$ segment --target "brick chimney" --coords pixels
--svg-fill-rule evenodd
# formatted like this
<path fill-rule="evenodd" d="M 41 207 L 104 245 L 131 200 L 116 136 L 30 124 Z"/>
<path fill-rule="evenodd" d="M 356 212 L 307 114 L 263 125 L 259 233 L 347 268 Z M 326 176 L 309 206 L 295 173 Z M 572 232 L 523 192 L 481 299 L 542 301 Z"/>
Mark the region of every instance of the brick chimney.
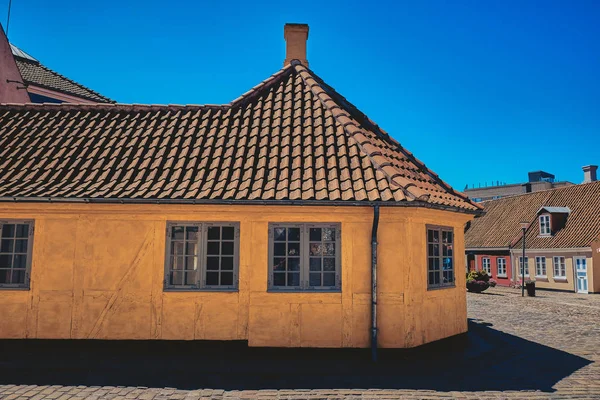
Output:
<path fill-rule="evenodd" d="M 584 179 L 583 183 L 586 183 L 593 182 L 597 181 L 597 172 L 598 166 L 596 165 L 587 165 L 582 168 L 584 173 Z"/>
<path fill-rule="evenodd" d="M 284 67 L 288 65 L 292 60 L 296 59 L 300 61 L 304 66 L 308 67 L 308 63 L 306 55 L 306 43 L 308 38 L 309 28 L 307 24 L 286 23 L 284 27 L 284 37 L 286 41 L 286 57 L 284 63 Z"/>

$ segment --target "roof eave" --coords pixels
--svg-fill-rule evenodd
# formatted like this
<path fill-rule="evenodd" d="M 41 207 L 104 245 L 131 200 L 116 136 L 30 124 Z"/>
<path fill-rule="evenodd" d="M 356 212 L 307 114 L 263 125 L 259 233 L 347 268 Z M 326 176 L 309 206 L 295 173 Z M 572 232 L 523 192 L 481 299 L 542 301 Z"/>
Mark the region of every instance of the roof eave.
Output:
<path fill-rule="evenodd" d="M 297 206 L 332 206 L 369 207 L 377 205 L 387 207 L 411 207 L 426 208 L 475 215 L 483 214 L 483 210 L 473 210 L 450 206 L 446 206 L 419 201 L 360 201 L 328 200 L 239 200 L 213 199 L 167 199 L 149 198 L 145 199 L 127 198 L 67 198 L 45 197 L 0 197 L 0 202 L 47 203 L 75 203 L 118 204 L 185 204 L 208 205 L 267 205 L 271 206 L 275 205 L 288 206 L 292 205 Z"/>

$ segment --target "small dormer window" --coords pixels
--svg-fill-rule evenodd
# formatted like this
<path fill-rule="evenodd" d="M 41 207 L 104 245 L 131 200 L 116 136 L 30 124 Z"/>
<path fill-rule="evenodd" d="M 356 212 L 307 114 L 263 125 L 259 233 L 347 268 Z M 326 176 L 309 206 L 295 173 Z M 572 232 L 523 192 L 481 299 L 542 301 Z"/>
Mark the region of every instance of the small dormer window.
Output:
<path fill-rule="evenodd" d="M 546 214 L 539 216 L 540 230 L 540 235 L 545 236 L 551 235 L 550 216 L 551 215 Z"/>

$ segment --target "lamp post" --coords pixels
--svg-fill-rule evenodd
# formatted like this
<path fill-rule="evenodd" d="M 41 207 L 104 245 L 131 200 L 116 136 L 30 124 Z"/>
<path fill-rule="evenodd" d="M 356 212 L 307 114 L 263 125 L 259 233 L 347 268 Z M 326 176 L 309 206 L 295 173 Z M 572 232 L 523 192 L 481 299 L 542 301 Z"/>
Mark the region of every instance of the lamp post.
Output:
<path fill-rule="evenodd" d="M 522 222 L 521 221 L 520 226 L 522 230 L 522 235 L 523 239 L 522 246 L 523 253 L 522 254 L 521 270 L 522 280 L 522 297 L 524 297 L 524 288 L 525 268 L 526 236 L 526 232 L 529 226 L 529 222 Z"/>

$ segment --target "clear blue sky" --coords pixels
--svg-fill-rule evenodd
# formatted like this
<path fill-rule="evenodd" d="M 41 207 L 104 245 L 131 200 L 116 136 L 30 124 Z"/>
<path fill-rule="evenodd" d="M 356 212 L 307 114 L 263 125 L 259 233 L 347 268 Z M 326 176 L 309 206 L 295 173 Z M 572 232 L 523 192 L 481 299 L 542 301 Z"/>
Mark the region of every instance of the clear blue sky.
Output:
<path fill-rule="evenodd" d="M 583 165 L 600 163 L 600 1 L 565 0 L 561 1 L 276 1 L 187 1 L 109 0 L 97 1 L 63 0 L 14 0 L 9 35 L 11 41 L 53 69 L 122 103 L 196 104 L 229 102 L 279 69 L 284 58 L 283 24 L 289 22 L 309 23 L 308 57 L 312 69 L 447 181 L 461 191 L 466 184 L 495 181 L 524 182 L 528 171 L 541 169 L 556 174 L 557 178 L 580 183 Z M 0 20 L 5 23 L 8 0 L 0 0 Z"/>

